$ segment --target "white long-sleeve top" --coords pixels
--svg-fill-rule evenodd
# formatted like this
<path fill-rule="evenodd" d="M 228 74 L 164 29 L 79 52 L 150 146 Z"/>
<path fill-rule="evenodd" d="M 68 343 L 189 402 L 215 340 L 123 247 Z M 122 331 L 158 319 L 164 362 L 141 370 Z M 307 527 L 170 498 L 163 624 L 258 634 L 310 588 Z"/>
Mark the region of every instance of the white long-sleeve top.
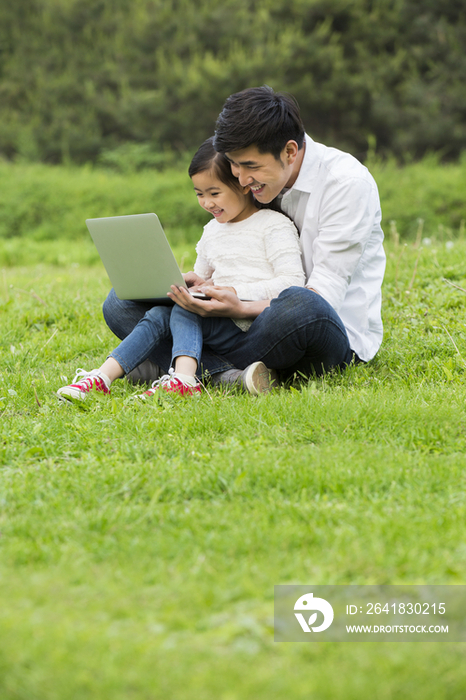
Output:
<path fill-rule="evenodd" d="M 204 228 L 203 234 L 196 247 L 197 259 L 193 270 L 204 279 L 212 278 L 214 284 L 234 287 L 239 298 L 245 300 L 258 300 L 275 298 L 282 291 L 291 286 L 304 286 L 305 277 L 302 264 L 298 235 L 295 225 L 287 216 L 273 210 L 262 209 L 243 221 L 232 223 L 220 223 L 213 219 Z M 237 324 L 249 327 L 251 322 Z"/>
<path fill-rule="evenodd" d="M 366 168 L 351 155 L 315 142 L 306 134 L 306 149 L 298 177 L 292 187 L 284 192 L 281 198 L 281 209 L 293 219 L 300 233 L 300 242 L 307 279 L 306 286 L 314 289 L 326 299 L 340 316 L 346 328 L 352 350 L 362 359 L 367 361 L 375 355 L 382 341 L 383 331 L 381 316 L 381 287 L 385 269 L 380 202 L 376 183 Z"/>

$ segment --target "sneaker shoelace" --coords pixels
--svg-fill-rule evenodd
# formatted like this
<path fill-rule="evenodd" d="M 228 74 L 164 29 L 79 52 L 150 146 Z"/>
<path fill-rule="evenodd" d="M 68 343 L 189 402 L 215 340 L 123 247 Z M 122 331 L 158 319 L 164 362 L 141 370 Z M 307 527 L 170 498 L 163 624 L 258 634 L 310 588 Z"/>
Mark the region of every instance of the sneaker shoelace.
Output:
<path fill-rule="evenodd" d="M 173 381 L 173 383 L 177 382 L 181 384 L 180 380 L 173 376 L 175 372 L 173 368 L 170 368 L 167 374 L 154 381 L 151 385 L 151 388 L 143 393 L 147 396 L 153 396 L 160 388 L 165 387 L 169 387 Z"/>
<path fill-rule="evenodd" d="M 84 392 L 90 392 L 95 384 L 97 389 L 103 391 L 104 393 L 108 393 L 109 389 L 102 377 L 97 374 L 93 374 L 81 368 L 76 371 L 76 374 L 71 385 L 78 388 Z"/>
<path fill-rule="evenodd" d="M 144 392 L 144 396 L 152 397 L 158 390 L 163 389 L 177 391 L 184 394 L 183 389 L 186 388 L 188 393 L 193 393 L 192 390 L 196 391 L 196 388 L 183 383 L 176 375 L 174 368 L 170 368 L 168 374 L 164 375 L 159 379 L 155 380 L 152 384 L 150 389 Z"/>

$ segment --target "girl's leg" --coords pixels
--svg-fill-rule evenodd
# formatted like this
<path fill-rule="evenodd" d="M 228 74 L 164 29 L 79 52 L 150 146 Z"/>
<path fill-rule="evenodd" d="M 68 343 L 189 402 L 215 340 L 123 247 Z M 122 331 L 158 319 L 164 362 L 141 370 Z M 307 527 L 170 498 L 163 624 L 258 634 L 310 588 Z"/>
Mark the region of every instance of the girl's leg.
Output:
<path fill-rule="evenodd" d="M 196 374 L 200 361 L 203 346 L 202 333 L 202 317 L 185 310 L 179 306 L 175 305 L 172 310 L 170 318 L 170 330 L 173 341 L 172 352 L 172 365 L 175 369 L 176 375 L 189 384 L 197 384 Z"/>
<path fill-rule="evenodd" d="M 210 350 L 220 354 L 226 353 L 236 346 L 238 342 L 245 334 L 231 319 L 218 317 L 212 318 L 204 318 L 183 309 L 179 306 L 175 306 L 170 316 L 170 329 L 173 340 L 172 363 L 177 373 L 182 372 L 186 373 L 191 372 L 193 377 L 200 363 L 204 345 L 208 345 Z"/>
<path fill-rule="evenodd" d="M 175 305 L 170 315 L 170 329 L 173 341 L 172 358 L 172 365 L 174 369 L 174 376 L 163 378 L 141 396 L 141 399 L 156 395 L 160 389 L 170 392 L 193 395 L 201 391 L 201 386 L 197 379 L 196 375 L 203 350 L 203 338 L 223 352 L 234 346 L 239 336 L 245 334 L 230 319 L 216 318 L 204 319 Z"/>
<path fill-rule="evenodd" d="M 112 288 L 103 305 L 103 316 L 109 328 L 120 340 L 124 340 L 130 335 L 137 325 L 151 308 L 161 308 L 171 310 L 171 306 L 155 307 L 149 303 L 124 300 L 119 299 Z M 153 349 L 149 357 L 152 362 L 158 365 L 166 372 L 170 366 L 171 354 L 171 338 L 169 337 L 161 340 L 157 347 Z"/>
<path fill-rule="evenodd" d="M 204 342 L 209 344 L 209 349 L 221 353 L 228 352 L 238 342 L 238 338 L 245 334 L 231 319 L 217 318 L 204 318 L 175 306 L 172 312 L 170 320 L 170 326 L 173 339 L 173 351 L 172 364 L 179 379 L 190 386 L 198 384 L 196 374 L 201 359 L 201 355 L 205 350 Z"/>
<path fill-rule="evenodd" d="M 112 357 L 108 357 L 98 370 L 107 377 L 110 383 L 110 384 L 117 379 L 124 376 L 125 372 L 119 363 Z"/>
<path fill-rule="evenodd" d="M 150 308 L 150 304 L 124 300 L 120 300 L 112 288 L 103 306 L 103 315 L 108 326 L 115 335 L 122 340 L 128 336 Z M 231 369 L 233 365 L 224 358 L 219 356 L 207 347 L 203 352 L 200 364 L 200 370 L 207 375 L 211 375 Z M 172 349 L 171 338 L 169 337 L 160 342 L 158 346 L 151 352 L 148 359 L 159 365 L 165 373 L 171 365 Z"/>
<path fill-rule="evenodd" d="M 148 309 L 130 333 L 124 339 L 116 349 L 111 352 L 101 369 L 105 366 L 120 377 L 129 372 L 145 360 L 162 344 L 167 345 L 170 338 L 170 323 L 171 307 L 165 306 L 155 306 Z M 120 374 L 116 365 L 121 368 Z"/>
<path fill-rule="evenodd" d="M 171 307 L 158 306 L 149 308 L 133 329 L 113 352 L 108 357 L 101 367 L 90 372 L 80 369 L 77 372 L 72 384 L 60 388 L 57 393 L 60 398 L 81 400 L 86 398 L 93 389 L 108 394 L 113 381 L 133 369 L 147 358 L 157 345 L 167 340 L 170 335 L 170 319 Z"/>
<path fill-rule="evenodd" d="M 218 317 L 204 318 L 183 309 L 175 304 L 170 319 L 170 329 L 173 340 L 172 357 L 172 364 L 177 372 L 183 372 L 182 367 L 192 369 L 194 375 L 204 353 L 205 345 L 218 354 L 228 353 L 246 334 L 231 319 Z"/>
<path fill-rule="evenodd" d="M 142 396 L 144 398 L 155 395 L 160 388 L 182 394 L 192 394 L 202 390 L 196 375 L 200 363 L 203 350 L 203 338 L 213 345 L 215 350 L 223 352 L 234 346 L 237 337 L 245 334 L 229 319 L 216 318 L 206 319 L 183 309 L 175 304 L 171 312 L 169 325 L 172 338 L 172 359 L 171 364 L 174 368 L 175 375 L 170 378 L 164 378 Z"/>

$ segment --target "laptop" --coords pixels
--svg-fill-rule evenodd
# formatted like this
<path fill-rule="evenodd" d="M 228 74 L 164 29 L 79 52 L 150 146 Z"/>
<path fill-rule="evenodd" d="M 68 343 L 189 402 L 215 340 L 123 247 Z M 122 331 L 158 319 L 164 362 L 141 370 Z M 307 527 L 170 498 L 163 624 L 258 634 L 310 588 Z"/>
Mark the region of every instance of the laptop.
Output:
<path fill-rule="evenodd" d="M 87 219 L 86 224 L 117 296 L 121 299 L 167 305 L 175 303 L 166 296 L 172 285 L 187 287 L 157 215 L 153 213 Z M 208 298 L 200 293 L 193 293 L 196 298 Z"/>

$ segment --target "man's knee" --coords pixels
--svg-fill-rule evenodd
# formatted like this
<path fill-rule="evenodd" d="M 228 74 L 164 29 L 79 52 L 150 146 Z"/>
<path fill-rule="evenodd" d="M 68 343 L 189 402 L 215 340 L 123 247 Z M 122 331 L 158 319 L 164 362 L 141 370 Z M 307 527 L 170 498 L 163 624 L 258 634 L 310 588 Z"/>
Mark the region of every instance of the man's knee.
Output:
<path fill-rule="evenodd" d="M 125 338 L 131 331 L 133 327 L 137 324 L 140 315 L 143 315 L 143 311 L 138 313 L 133 307 L 131 302 L 119 299 L 112 288 L 102 306 L 103 317 L 108 327 L 115 335 L 121 339 Z"/>
<path fill-rule="evenodd" d="M 292 286 L 285 289 L 281 292 L 277 298 L 277 300 L 287 301 L 292 301 L 298 299 L 309 299 L 311 294 L 312 295 L 316 293 L 305 287 Z"/>
<path fill-rule="evenodd" d="M 103 304 L 102 307 L 103 316 L 105 321 L 110 328 L 112 320 L 114 317 L 117 304 L 116 303 L 118 299 L 112 287 Z"/>
<path fill-rule="evenodd" d="M 271 314 L 275 319 L 276 324 L 281 319 L 286 326 L 294 319 L 299 322 L 306 320 L 327 318 L 335 313 L 332 308 L 319 294 L 305 287 L 291 287 L 286 289 L 276 298 L 271 301 L 270 310 Z"/>

